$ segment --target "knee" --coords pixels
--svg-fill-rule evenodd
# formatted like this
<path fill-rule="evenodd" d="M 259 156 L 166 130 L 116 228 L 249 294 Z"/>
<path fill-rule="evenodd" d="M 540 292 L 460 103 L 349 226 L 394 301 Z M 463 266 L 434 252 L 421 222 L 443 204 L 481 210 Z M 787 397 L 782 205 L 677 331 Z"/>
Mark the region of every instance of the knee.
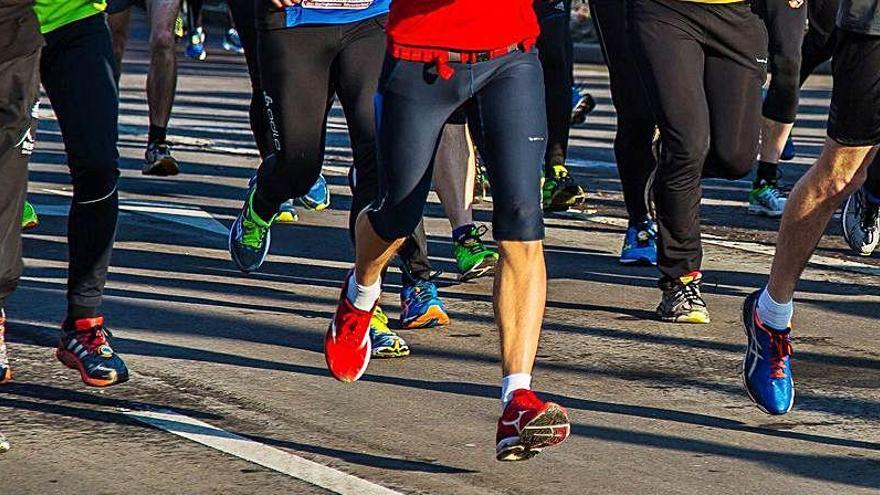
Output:
<path fill-rule="evenodd" d="M 771 84 L 786 92 L 792 92 L 796 90 L 799 85 L 800 69 L 800 57 L 784 56 L 775 58 L 773 64 L 773 68 Z"/>
<path fill-rule="evenodd" d="M 730 180 L 738 180 L 747 176 L 751 171 L 753 163 L 757 155 L 757 149 L 751 149 L 745 146 L 731 146 L 729 147 L 720 147 L 714 151 L 711 161 L 714 166 L 712 168 L 712 175 L 718 178 Z"/>
<path fill-rule="evenodd" d="M 422 210 L 402 203 L 393 204 L 386 198 L 379 198 L 366 212 L 375 233 L 385 241 L 390 242 L 410 236 L 415 231 L 422 217 Z"/>
<path fill-rule="evenodd" d="M 90 203 L 100 201 L 112 197 L 117 187 L 119 171 L 114 160 L 91 160 L 78 164 L 71 164 L 74 202 L 79 203 Z"/>
<path fill-rule="evenodd" d="M 543 212 L 540 205 L 540 201 L 500 201 L 496 199 L 493 212 L 493 236 L 496 241 L 538 241 L 544 238 Z"/>
<path fill-rule="evenodd" d="M 868 172 L 867 167 L 863 166 L 857 168 L 853 166 L 847 166 L 838 159 L 828 159 L 824 160 L 820 157 L 815 166 L 815 170 L 821 178 L 822 187 L 822 196 L 826 198 L 830 203 L 837 205 L 856 191 L 867 180 Z"/>
<path fill-rule="evenodd" d="M 170 30 L 166 30 L 154 29 L 150 37 L 150 49 L 153 54 L 160 53 L 173 56 L 175 47 L 175 41 L 173 32 Z"/>
<path fill-rule="evenodd" d="M 709 147 L 708 138 L 696 140 L 694 139 L 682 142 L 671 142 L 665 139 L 661 148 L 661 160 L 659 164 L 659 173 L 667 187 L 675 189 L 691 187 L 694 179 L 698 180 L 702 173 L 702 169 L 709 153 Z"/>

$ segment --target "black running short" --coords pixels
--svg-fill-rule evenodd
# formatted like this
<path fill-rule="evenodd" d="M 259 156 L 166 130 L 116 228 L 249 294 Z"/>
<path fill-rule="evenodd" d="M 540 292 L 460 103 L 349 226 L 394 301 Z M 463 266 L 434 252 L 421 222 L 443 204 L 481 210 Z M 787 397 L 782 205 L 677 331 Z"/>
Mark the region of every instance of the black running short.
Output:
<path fill-rule="evenodd" d="M 838 29 L 837 33 L 838 41 L 832 58 L 833 76 L 833 90 L 827 131 L 828 136 L 844 146 L 871 146 L 880 144 L 880 36 L 866 35 Z"/>

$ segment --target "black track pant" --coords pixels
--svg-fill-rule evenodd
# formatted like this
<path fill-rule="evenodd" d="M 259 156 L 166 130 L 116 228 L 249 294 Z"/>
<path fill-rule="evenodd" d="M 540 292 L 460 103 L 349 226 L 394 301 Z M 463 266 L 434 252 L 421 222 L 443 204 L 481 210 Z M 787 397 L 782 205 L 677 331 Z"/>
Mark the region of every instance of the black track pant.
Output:
<path fill-rule="evenodd" d="M 627 34 L 626 2 L 619 0 L 590 0 L 590 9 L 610 75 L 610 90 L 617 117 L 617 129 L 614 144 L 614 151 L 630 225 L 637 225 L 649 219 L 645 200 L 645 191 L 648 180 L 656 165 L 652 147 L 655 125 L 644 89 L 641 83 L 630 40 Z"/>
<path fill-rule="evenodd" d="M 115 62 L 105 15 L 99 14 L 62 27 L 45 35 L 47 44 L 41 58 L 41 79 L 61 128 L 74 191 L 68 222 L 69 267 L 68 302 L 72 311 L 96 310 L 100 305 L 116 231 L 118 212 L 117 180 L 119 175 L 117 146 L 118 94 L 114 76 Z"/>
<path fill-rule="evenodd" d="M 252 90 L 249 112 L 249 121 L 261 158 L 265 158 L 272 150 L 272 144 L 271 133 L 267 125 L 267 121 L 263 112 L 263 92 L 259 68 L 259 62 L 257 50 L 257 37 L 255 25 L 255 6 L 253 0 L 228 0 L 228 5 L 237 31 L 244 49 Z"/>
<path fill-rule="evenodd" d="M 540 0 L 534 4 L 542 32 L 536 42 L 544 74 L 548 135 L 547 149 L 545 155 L 544 170 L 545 176 L 552 176 L 553 165 L 563 165 L 566 161 L 570 131 L 572 104 L 573 67 L 573 42 L 570 25 L 571 0 L 560 0 L 552 1 Z"/>
<path fill-rule="evenodd" d="M 769 37 L 769 56 L 771 80 L 763 106 L 763 116 L 776 122 L 790 124 L 795 121 L 799 97 L 801 52 L 807 18 L 806 1 L 796 8 L 792 8 L 787 0 L 752 0 L 752 10 L 761 17 L 765 24 Z"/>
<path fill-rule="evenodd" d="M 350 218 L 350 228 L 352 232 L 357 215 L 377 198 L 379 193 L 375 135 L 374 101 L 386 45 L 384 30 L 385 16 L 343 25 L 305 26 L 286 29 L 258 31 L 260 72 L 265 96 L 265 111 L 269 129 L 273 129 L 272 138 L 273 151 L 263 160 L 258 173 L 258 200 L 274 206 L 307 193 L 321 172 L 324 156 L 327 118 L 331 109 L 334 93 L 340 99 L 346 119 L 354 158 L 353 170 L 350 175 L 353 197 Z M 432 272 L 427 256 L 424 228 L 421 224 L 407 246 L 400 253 L 406 270 L 417 278 L 425 278 Z"/>
<path fill-rule="evenodd" d="M 32 53 L 6 58 L 0 53 L 0 311 L 4 308 L 6 299 L 16 287 L 23 268 L 21 256 L 21 221 L 23 205 L 27 190 L 27 164 L 32 151 L 36 120 L 31 112 L 38 97 L 39 84 L 38 67 L 40 53 L 38 49 Z M 6 23 L 1 27 L 10 27 Z"/>
<path fill-rule="evenodd" d="M 632 37 L 642 79 L 661 133 L 663 153 L 658 168 L 656 186 L 656 206 L 659 231 L 658 266 L 664 277 L 675 279 L 700 268 L 702 259 L 699 212 L 702 193 L 701 176 L 737 179 L 748 174 L 757 152 L 761 114 L 761 87 L 766 77 L 767 37 L 763 24 L 746 3 L 708 4 L 662 0 L 631 0 L 629 16 Z"/>

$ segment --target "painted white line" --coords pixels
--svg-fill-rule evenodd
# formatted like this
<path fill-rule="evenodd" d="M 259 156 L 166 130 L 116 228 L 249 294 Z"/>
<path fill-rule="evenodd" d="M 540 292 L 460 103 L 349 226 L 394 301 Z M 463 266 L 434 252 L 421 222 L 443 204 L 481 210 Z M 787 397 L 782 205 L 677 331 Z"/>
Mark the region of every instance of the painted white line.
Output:
<path fill-rule="evenodd" d="M 127 212 L 136 213 L 166 221 L 185 225 L 219 235 L 228 236 L 228 228 L 203 209 L 195 207 L 144 201 L 120 200 L 119 205 L 120 212 Z M 35 204 L 38 215 L 55 216 L 67 216 L 69 211 L 69 205 L 45 204 Z M 62 196 L 71 197 L 73 193 L 69 191 L 50 189 L 43 189 L 43 191 Z"/>
<path fill-rule="evenodd" d="M 395 491 L 270 446 L 251 440 L 198 420 L 168 410 L 154 411 L 142 411 L 122 410 L 122 414 L 170 433 L 278 472 L 341 495 L 402 495 Z"/>
<path fill-rule="evenodd" d="M 880 267 L 864 263 L 819 255 L 814 255 L 810 261 L 810 265 L 819 267 L 870 275 L 880 276 Z M 735 241 L 711 234 L 703 234 L 702 238 L 704 243 L 772 257 L 775 253 L 775 247 L 746 241 Z M 585 217 L 586 221 L 623 228 L 627 227 L 627 219 L 597 215 Z"/>

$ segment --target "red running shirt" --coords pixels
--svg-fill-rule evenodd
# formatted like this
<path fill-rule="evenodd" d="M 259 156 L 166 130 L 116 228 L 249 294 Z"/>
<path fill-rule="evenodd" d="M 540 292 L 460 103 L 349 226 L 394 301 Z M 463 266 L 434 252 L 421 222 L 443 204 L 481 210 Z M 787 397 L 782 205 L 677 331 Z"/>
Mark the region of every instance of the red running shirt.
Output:
<path fill-rule="evenodd" d="M 489 51 L 538 37 L 540 30 L 533 8 L 533 0 L 392 0 L 387 29 L 389 43 L 417 48 L 428 48 L 467 51 Z"/>

